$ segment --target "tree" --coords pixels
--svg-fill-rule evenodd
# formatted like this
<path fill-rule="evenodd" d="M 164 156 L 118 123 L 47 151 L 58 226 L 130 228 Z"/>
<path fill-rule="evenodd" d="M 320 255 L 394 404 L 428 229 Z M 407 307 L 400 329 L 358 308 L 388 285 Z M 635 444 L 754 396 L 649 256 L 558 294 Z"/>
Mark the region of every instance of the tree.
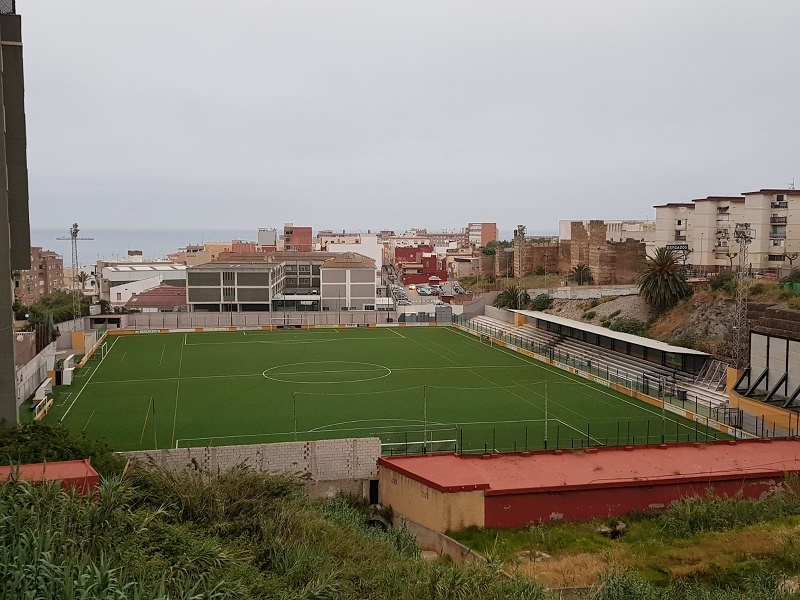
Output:
<path fill-rule="evenodd" d="M 580 285 L 589 284 L 593 283 L 593 277 L 589 266 L 585 264 L 581 263 L 572 268 L 571 273 L 572 280 Z"/>
<path fill-rule="evenodd" d="M 524 309 L 530 303 L 530 297 L 526 289 L 517 285 L 510 285 L 498 295 L 493 304 L 496 308 L 520 309 Z"/>
<path fill-rule="evenodd" d="M 730 252 L 730 251 L 725 253 L 725 256 L 729 259 L 730 265 L 730 270 L 732 273 L 733 269 L 733 259 L 737 257 L 739 253 L 735 252 Z"/>
<path fill-rule="evenodd" d="M 534 297 L 531 302 L 531 306 L 532 310 L 539 311 L 543 311 L 548 309 L 552 307 L 553 303 L 553 299 L 546 293 L 542 293 Z"/>
<path fill-rule="evenodd" d="M 658 312 L 666 311 L 683 299 L 688 297 L 693 293 L 687 281 L 681 264 L 675 253 L 669 249 L 662 247 L 657 249 L 654 257 L 648 257 L 637 278 L 640 294 L 647 303 Z"/>
<path fill-rule="evenodd" d="M 85 285 L 88 279 L 89 279 L 89 275 L 84 271 L 80 271 L 76 276 L 76 280 L 81 284 L 81 289 L 85 288 Z"/>

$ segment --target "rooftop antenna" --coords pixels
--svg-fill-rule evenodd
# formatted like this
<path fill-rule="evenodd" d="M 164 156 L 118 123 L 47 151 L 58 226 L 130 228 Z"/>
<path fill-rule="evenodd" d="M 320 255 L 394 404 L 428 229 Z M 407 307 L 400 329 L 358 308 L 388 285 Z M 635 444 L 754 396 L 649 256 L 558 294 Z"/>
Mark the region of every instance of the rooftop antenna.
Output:
<path fill-rule="evenodd" d="M 790 184 L 788 189 L 793 190 L 795 190 L 795 179 L 794 176 Z"/>
<path fill-rule="evenodd" d="M 80 311 L 82 291 L 82 281 L 80 281 L 78 269 L 79 269 L 77 243 L 80 240 L 84 240 L 89 241 L 95 238 L 78 237 L 79 231 L 78 224 L 74 222 L 69 231 L 69 237 L 58 237 L 57 240 L 67 241 L 71 241 L 72 259 L 72 273 L 73 319 L 77 319 L 76 328 L 82 328 L 82 322 L 80 319 Z"/>

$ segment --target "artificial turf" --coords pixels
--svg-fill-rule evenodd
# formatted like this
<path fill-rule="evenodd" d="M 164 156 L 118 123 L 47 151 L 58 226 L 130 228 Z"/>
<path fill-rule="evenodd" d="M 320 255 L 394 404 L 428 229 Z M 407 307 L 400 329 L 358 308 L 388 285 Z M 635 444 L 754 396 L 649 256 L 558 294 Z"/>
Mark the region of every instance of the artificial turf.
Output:
<path fill-rule="evenodd" d="M 706 426 L 681 418 L 512 351 L 496 347 L 452 327 L 404 327 L 152 334 L 107 337 L 107 356 L 94 359 L 77 372 L 74 385 L 55 389 L 55 405 L 46 417 L 95 438 L 104 438 L 116 450 L 261 443 L 351 437 L 380 436 L 386 453 L 419 452 L 424 438 L 430 452 L 457 448 L 466 452 L 533 450 L 545 447 L 545 412 L 547 416 L 547 447 L 571 448 L 588 445 L 634 443 L 705 440 Z"/>

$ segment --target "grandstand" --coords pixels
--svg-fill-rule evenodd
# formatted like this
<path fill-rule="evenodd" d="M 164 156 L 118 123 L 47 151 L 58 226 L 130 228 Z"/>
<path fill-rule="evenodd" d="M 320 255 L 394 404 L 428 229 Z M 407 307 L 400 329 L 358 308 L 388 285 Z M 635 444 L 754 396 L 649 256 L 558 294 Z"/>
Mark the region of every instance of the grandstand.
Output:
<path fill-rule="evenodd" d="M 702 357 L 703 363 L 696 374 L 667 364 L 661 364 L 574 338 L 552 330 L 537 326 L 536 322 L 545 322 L 579 331 L 595 332 L 596 326 L 532 311 L 516 311 L 530 318 L 529 322 L 519 325 L 486 315 L 473 317 L 468 325 L 488 334 L 498 334 L 512 342 L 518 340 L 539 354 L 630 387 L 659 390 L 659 397 L 666 396 L 679 404 L 687 403 L 712 409 L 721 409 L 729 400 L 724 390 L 725 364 L 710 358 L 707 354 L 639 337 L 637 343 L 661 352 L 675 354 L 690 354 Z M 613 336 L 616 332 L 604 330 L 608 335 Z M 616 334 L 628 337 L 637 337 L 626 334 Z"/>

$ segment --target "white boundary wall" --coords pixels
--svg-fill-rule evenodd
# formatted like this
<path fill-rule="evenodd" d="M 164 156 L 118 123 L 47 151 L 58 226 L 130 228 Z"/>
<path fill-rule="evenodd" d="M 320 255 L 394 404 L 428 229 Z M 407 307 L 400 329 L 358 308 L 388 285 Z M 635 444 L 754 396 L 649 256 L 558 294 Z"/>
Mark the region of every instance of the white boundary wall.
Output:
<path fill-rule="evenodd" d="M 53 342 L 47 346 L 29 362 L 26 365 L 16 368 L 15 373 L 16 402 L 18 408 L 26 399 L 32 395 L 47 376 L 47 372 L 55 369 L 56 342 Z"/>
<path fill-rule="evenodd" d="M 242 466 L 260 472 L 282 473 L 297 476 L 305 482 L 310 494 L 316 497 L 325 497 L 334 495 L 341 490 L 367 496 L 369 487 L 369 480 L 377 478 L 377 460 L 380 456 L 381 448 L 380 438 L 346 438 L 342 439 L 250 445 L 184 448 L 123 453 L 129 458 L 154 464 L 171 470 L 194 469 L 215 473 Z"/>

